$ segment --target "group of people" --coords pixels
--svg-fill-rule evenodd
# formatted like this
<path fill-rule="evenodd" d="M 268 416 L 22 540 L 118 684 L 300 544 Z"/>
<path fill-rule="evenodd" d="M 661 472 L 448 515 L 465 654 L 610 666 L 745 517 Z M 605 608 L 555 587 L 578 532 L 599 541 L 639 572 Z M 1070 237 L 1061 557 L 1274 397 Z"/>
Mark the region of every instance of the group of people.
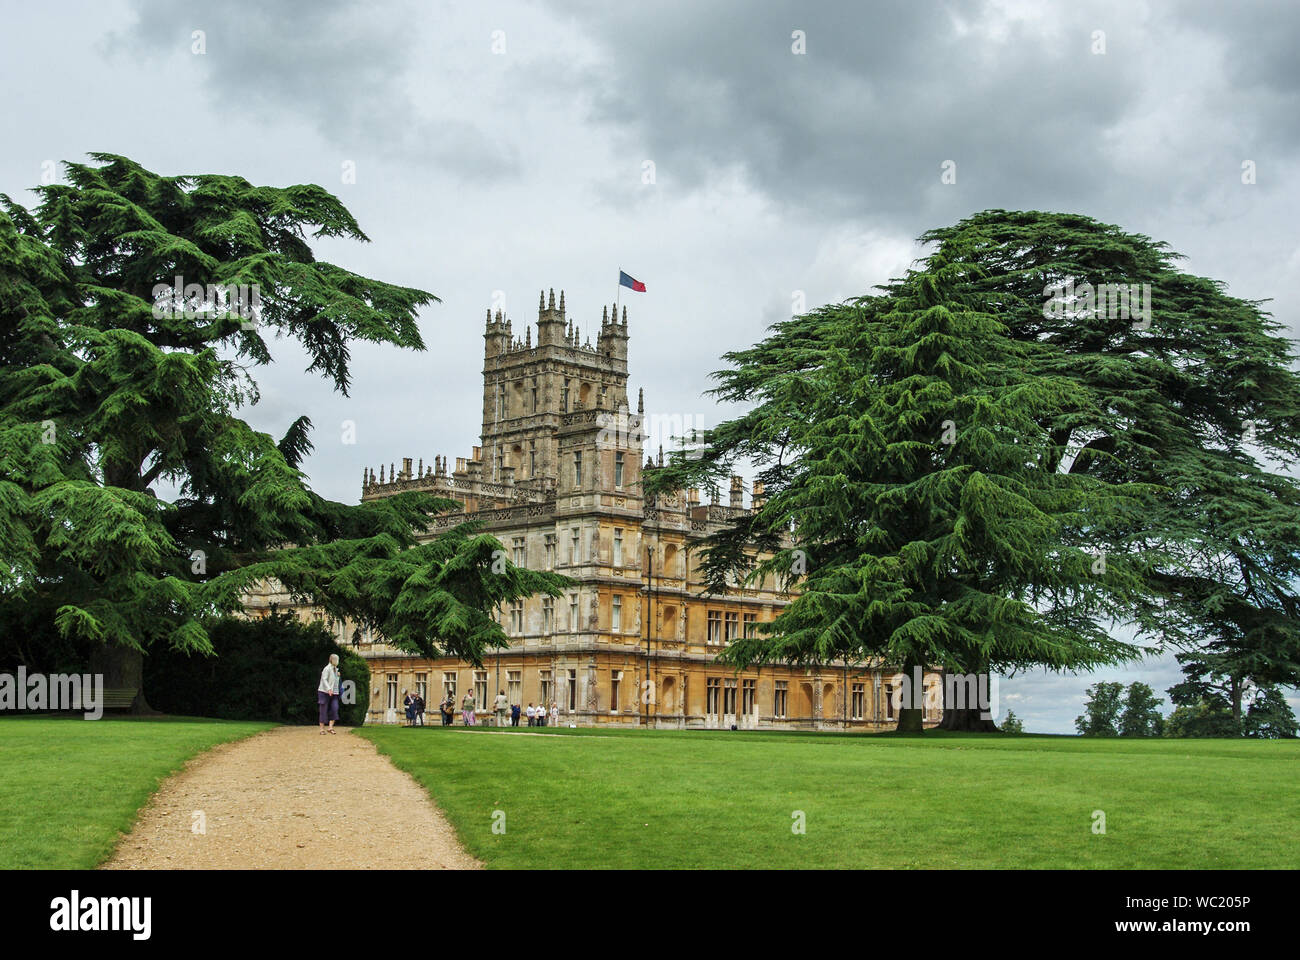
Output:
<path fill-rule="evenodd" d="M 417 693 L 413 694 L 404 691 L 404 706 L 407 726 L 423 726 L 426 703 L 423 697 Z"/>
<path fill-rule="evenodd" d="M 497 727 L 519 726 L 521 717 L 526 717 L 528 727 L 547 726 L 548 712 L 546 705 L 529 703 L 525 709 L 517 703 L 511 704 L 502 689 L 491 704 Z M 465 726 L 475 726 L 478 721 L 478 705 L 472 693 L 467 691 L 460 703 L 462 721 Z M 408 725 L 421 725 L 425 706 L 423 699 L 418 696 L 407 695 L 405 699 Z M 443 726 L 453 725 L 456 704 L 454 698 L 450 694 L 445 696 L 438 706 Z M 552 724 L 558 724 L 559 711 L 557 703 L 552 700 L 549 711 L 549 719 Z"/>

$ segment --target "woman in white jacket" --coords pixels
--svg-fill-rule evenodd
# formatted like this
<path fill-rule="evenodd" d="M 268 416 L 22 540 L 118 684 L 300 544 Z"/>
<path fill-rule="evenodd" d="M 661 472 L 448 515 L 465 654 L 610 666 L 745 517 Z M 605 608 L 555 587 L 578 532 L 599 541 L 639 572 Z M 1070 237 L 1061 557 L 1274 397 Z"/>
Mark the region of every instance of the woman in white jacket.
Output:
<path fill-rule="evenodd" d="M 319 721 L 321 735 L 336 733 L 334 726 L 339 717 L 340 685 L 340 676 L 338 668 L 339 658 L 337 654 L 331 654 L 328 662 L 322 672 L 318 689 Z"/>

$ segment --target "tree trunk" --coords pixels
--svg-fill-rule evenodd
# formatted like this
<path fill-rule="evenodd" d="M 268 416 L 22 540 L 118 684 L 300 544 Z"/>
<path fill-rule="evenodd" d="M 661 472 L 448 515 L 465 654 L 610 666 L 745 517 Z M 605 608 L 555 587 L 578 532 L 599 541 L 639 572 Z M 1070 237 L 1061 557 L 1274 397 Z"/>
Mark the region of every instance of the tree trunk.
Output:
<path fill-rule="evenodd" d="M 968 708 L 958 709 L 945 707 L 939 729 L 962 732 L 998 732 L 998 728 L 993 719 L 983 719 L 981 710 L 977 708 Z"/>
<path fill-rule="evenodd" d="M 919 664 L 905 663 L 903 670 L 904 682 L 904 689 L 908 691 L 909 696 L 904 699 L 898 713 L 896 733 L 923 733 L 924 710 L 923 691 L 919 689 L 912 689 L 916 670 Z"/>
<path fill-rule="evenodd" d="M 1244 685 L 1238 677 L 1230 677 L 1232 712 L 1236 735 L 1241 735 L 1242 727 L 1242 702 Z"/>
<path fill-rule="evenodd" d="M 939 729 L 958 732 L 999 732 L 996 723 L 991 717 L 987 719 L 982 717 L 982 707 L 965 707 L 959 708 L 948 702 L 949 685 L 947 669 L 942 674 L 944 705 Z"/>
<path fill-rule="evenodd" d="M 90 667 L 91 673 L 103 675 L 103 689 L 135 689 L 137 692 L 130 711 L 137 715 L 158 713 L 147 703 L 143 687 L 143 657 L 140 651 L 118 645 L 100 647 L 91 656 Z"/>

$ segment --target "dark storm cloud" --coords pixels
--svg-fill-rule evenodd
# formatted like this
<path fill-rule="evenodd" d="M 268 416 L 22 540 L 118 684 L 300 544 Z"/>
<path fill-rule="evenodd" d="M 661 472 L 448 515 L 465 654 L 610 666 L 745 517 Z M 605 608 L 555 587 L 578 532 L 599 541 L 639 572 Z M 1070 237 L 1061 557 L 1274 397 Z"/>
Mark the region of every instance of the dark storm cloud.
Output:
<path fill-rule="evenodd" d="M 1202 193 L 1238 174 L 1243 150 L 1269 150 L 1260 140 L 1295 128 L 1300 111 L 1282 111 L 1282 94 L 1294 93 L 1296 8 L 1267 7 L 1252 14 L 1222 3 L 1180 13 L 1133 4 L 1028 6 L 922 2 L 856 4 L 588 4 L 579 20 L 609 50 L 608 62 L 588 79 L 605 90 L 594 102 L 595 119 L 622 128 L 629 148 L 656 162 L 658 177 L 698 187 L 731 170 L 786 210 L 816 218 L 869 217 L 877 224 L 915 231 L 988 206 L 1121 209 L 1133 200 L 1149 205 Z M 1234 78 L 1236 89 L 1203 89 L 1203 78 L 1216 70 Z M 941 164 L 955 161 L 957 185 L 940 184 Z M 806 35 L 806 54 L 792 53 L 795 29 Z M 1105 31 L 1105 54 L 1093 53 L 1095 30 Z"/>
<path fill-rule="evenodd" d="M 340 0 L 287 0 L 271 3 L 254 0 L 233 0 L 197 11 L 165 0 L 136 0 L 136 23 L 111 37 L 105 47 L 118 57 L 191 58 L 206 75 L 206 90 L 218 107 L 279 123 L 302 121 L 339 148 L 343 157 L 376 151 L 416 164 L 430 163 L 462 179 L 490 181 L 517 173 L 518 160 L 512 149 L 489 138 L 475 121 L 455 116 L 437 97 L 437 91 L 423 91 L 419 104 L 410 92 L 411 71 L 429 54 L 416 27 L 422 11 L 405 3 L 387 7 L 379 17 L 368 5 Z M 194 31 L 203 31 L 204 54 L 194 54 Z"/>

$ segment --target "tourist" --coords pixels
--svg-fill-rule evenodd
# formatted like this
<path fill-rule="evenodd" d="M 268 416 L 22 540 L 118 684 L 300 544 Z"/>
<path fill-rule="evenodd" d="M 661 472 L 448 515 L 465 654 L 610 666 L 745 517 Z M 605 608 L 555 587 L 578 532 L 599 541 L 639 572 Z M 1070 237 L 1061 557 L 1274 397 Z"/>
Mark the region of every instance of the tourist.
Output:
<path fill-rule="evenodd" d="M 443 726 L 451 725 L 453 719 L 454 709 L 454 702 L 451 694 L 448 691 L 440 703 L 439 708 Z"/>
<path fill-rule="evenodd" d="M 338 668 L 339 658 L 337 654 L 331 654 L 327 664 L 322 672 L 318 688 L 318 698 L 320 735 L 336 733 L 334 726 L 339 717 L 339 704 L 340 676 Z"/>
<path fill-rule="evenodd" d="M 521 711 L 520 705 L 517 703 L 511 705 L 511 726 L 516 728 L 519 726 L 519 722 Z"/>
<path fill-rule="evenodd" d="M 504 690 L 500 690 L 494 702 L 494 708 L 496 724 L 497 728 L 504 728 L 506 725 L 506 720 L 509 710 L 509 705 L 508 700 L 504 693 Z"/>
<path fill-rule="evenodd" d="M 475 722 L 475 701 L 471 692 L 467 692 L 464 697 L 462 703 L 462 718 L 465 726 L 473 726 Z"/>
<path fill-rule="evenodd" d="M 416 725 L 422 727 L 426 708 L 426 704 L 423 696 L 417 693 L 414 702 L 414 713 Z"/>
<path fill-rule="evenodd" d="M 536 724 L 536 713 L 534 705 L 531 701 L 527 707 L 525 712 L 527 720 L 527 727 L 534 727 Z"/>
<path fill-rule="evenodd" d="M 414 725 L 414 698 L 408 691 L 403 691 L 403 703 L 408 727 Z"/>
<path fill-rule="evenodd" d="M 550 716 L 551 722 L 553 726 L 558 726 L 558 720 L 559 712 L 557 703 L 553 700 L 551 705 Z"/>

